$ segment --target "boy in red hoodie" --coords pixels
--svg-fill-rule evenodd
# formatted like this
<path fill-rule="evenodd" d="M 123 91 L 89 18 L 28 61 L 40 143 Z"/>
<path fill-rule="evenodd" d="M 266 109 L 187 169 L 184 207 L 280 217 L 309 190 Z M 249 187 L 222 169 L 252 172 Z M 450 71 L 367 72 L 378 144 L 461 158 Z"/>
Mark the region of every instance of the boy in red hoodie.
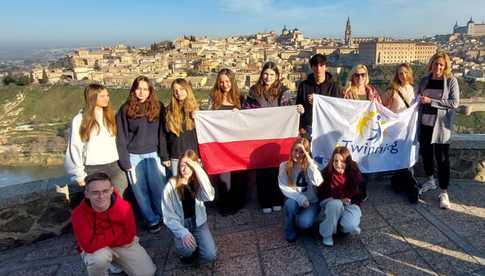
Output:
<path fill-rule="evenodd" d="M 136 236 L 136 227 L 133 212 L 129 203 L 121 198 L 114 190 L 110 179 L 108 175 L 104 173 L 96 173 L 86 177 L 85 199 L 74 210 L 71 217 L 74 233 L 76 237 L 83 261 L 85 263 L 89 275 L 107 275 L 107 270 L 113 260 L 129 275 L 154 275 L 156 268 L 150 257 L 142 246 L 140 245 Z"/>

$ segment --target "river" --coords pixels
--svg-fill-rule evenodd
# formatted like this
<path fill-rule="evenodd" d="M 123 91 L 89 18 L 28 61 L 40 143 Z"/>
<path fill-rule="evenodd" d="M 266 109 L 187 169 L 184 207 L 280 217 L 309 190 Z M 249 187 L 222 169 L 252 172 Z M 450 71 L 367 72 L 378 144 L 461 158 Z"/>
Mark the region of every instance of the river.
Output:
<path fill-rule="evenodd" d="M 23 166 L 15 167 L 4 167 L 0 166 L 0 187 L 19 184 L 34 181 L 40 180 L 66 175 L 66 174 L 62 166 L 46 167 L 27 167 Z"/>

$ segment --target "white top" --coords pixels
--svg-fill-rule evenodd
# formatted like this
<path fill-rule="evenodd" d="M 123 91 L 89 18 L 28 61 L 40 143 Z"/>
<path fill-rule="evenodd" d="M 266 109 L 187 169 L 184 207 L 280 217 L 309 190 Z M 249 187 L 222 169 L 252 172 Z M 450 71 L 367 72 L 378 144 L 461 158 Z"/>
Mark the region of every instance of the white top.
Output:
<path fill-rule="evenodd" d="M 399 87 L 399 90 L 408 104 L 409 104 L 409 106 L 413 105 L 415 101 L 415 92 L 413 86 L 409 84 L 407 84 L 404 86 Z M 405 104 L 402 99 L 396 91 L 393 96 L 391 105 L 389 107 L 390 110 L 396 113 L 399 113 L 403 111 L 407 108 Z M 390 96 L 391 91 L 387 91 L 388 95 L 385 96 Z"/>
<path fill-rule="evenodd" d="M 183 206 L 176 189 L 176 181 L 175 177 L 172 177 L 165 186 L 163 193 L 162 204 L 163 222 L 177 238 L 181 239 L 190 232 L 184 225 L 184 215 Z M 196 225 L 199 226 L 203 225 L 207 220 L 206 209 L 204 203 L 206 201 L 211 201 L 214 199 L 215 193 L 214 189 L 211 184 L 207 175 L 203 169 L 198 165 L 192 169 L 196 176 L 199 186 L 196 192 L 195 205 L 195 211 Z"/>
<path fill-rule="evenodd" d="M 97 111 L 95 112 L 96 120 L 100 127 L 100 131 L 91 131 L 89 141 L 85 143 L 81 141 L 81 137 L 79 132 L 82 119 L 82 112 L 79 112 L 72 120 L 70 135 L 66 151 L 64 166 L 68 174 L 72 176 L 72 180 L 79 182 L 86 178 L 85 165 L 99 165 L 108 164 L 117 161 L 119 157 L 116 144 L 116 136 L 111 134 L 104 123 L 102 110 Z"/>
<path fill-rule="evenodd" d="M 296 186 L 291 188 L 288 184 L 288 176 L 286 172 L 287 165 L 287 161 L 281 163 L 279 169 L 279 175 L 278 177 L 279 187 L 282 192 L 286 197 L 297 201 L 298 205 L 302 206 L 305 200 L 307 200 L 311 203 L 319 201 L 316 193 L 315 186 L 319 186 L 322 184 L 323 180 L 322 176 L 316 164 L 313 159 L 309 160 L 306 176 L 298 165 L 293 168 L 292 178 Z"/>

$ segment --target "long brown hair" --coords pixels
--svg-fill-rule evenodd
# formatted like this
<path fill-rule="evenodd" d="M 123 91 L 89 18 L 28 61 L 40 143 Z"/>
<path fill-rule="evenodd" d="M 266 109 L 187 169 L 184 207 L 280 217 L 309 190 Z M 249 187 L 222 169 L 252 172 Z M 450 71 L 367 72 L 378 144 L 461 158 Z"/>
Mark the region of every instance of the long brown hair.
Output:
<path fill-rule="evenodd" d="M 192 160 L 194 161 L 198 161 L 199 157 L 196 152 L 190 149 L 185 151 L 183 155 L 179 158 L 178 168 L 177 169 L 178 173 L 175 177 L 176 185 L 175 187 L 178 194 L 181 200 L 184 200 L 184 195 L 183 191 L 184 185 L 182 182 L 181 168 L 182 162 L 181 162 L 183 158 L 187 158 Z M 196 196 L 196 192 L 198 188 L 199 184 L 194 170 L 192 169 L 193 173 L 188 182 L 189 187 L 190 185 L 192 197 L 195 198 Z"/>
<path fill-rule="evenodd" d="M 396 94 L 400 87 L 404 85 L 405 84 L 402 84 L 399 78 L 399 71 L 402 67 L 406 69 L 408 73 L 406 76 L 406 80 L 410 85 L 414 85 L 414 80 L 413 73 L 412 69 L 410 65 L 406 63 L 402 63 L 397 66 L 395 72 L 394 77 L 388 89 L 391 93 L 388 98 L 386 103 L 383 104 L 388 107 L 392 106 L 394 99 L 394 95 Z"/>
<path fill-rule="evenodd" d="M 224 75 L 228 77 L 231 83 L 231 89 L 226 97 L 228 101 L 232 103 L 235 107 L 239 109 L 241 108 L 240 97 L 240 92 L 238 88 L 234 73 L 230 69 L 224 68 L 219 71 L 213 88 L 211 93 L 212 103 L 212 109 L 218 110 L 222 104 L 224 96 L 224 92 L 219 87 L 220 78 Z"/>
<path fill-rule="evenodd" d="M 306 151 L 311 155 L 311 153 L 310 144 L 308 139 L 304 137 L 298 137 L 293 144 L 291 148 L 290 157 L 288 161 L 287 160 L 286 172 L 288 179 L 288 186 L 293 187 L 296 185 L 292 178 L 293 176 L 293 170 L 296 164 L 293 160 L 292 155 L 294 150 L 297 145 L 301 144 Z M 299 166 L 300 165 L 302 171 L 306 174 L 308 166 L 308 161 L 305 157 Z"/>
<path fill-rule="evenodd" d="M 327 175 L 332 175 L 335 171 L 333 164 L 335 157 L 336 154 L 340 154 L 343 158 L 346 165 L 344 174 L 347 176 L 354 176 L 356 171 L 360 172 L 360 171 L 356 162 L 352 160 L 351 154 L 347 147 L 339 146 L 334 148 L 334 152 L 333 150 L 332 156 L 326 168 L 327 172 L 326 171 Z"/>
<path fill-rule="evenodd" d="M 257 83 L 253 86 L 254 96 L 259 97 L 264 97 L 267 101 L 277 99 L 279 98 L 282 92 L 281 90 L 282 84 L 280 80 L 280 74 L 279 70 L 277 66 L 274 62 L 268 62 L 264 64 L 262 69 Z M 268 68 L 274 71 L 276 75 L 276 79 L 274 83 L 267 89 L 263 79 L 263 74 Z"/>
<path fill-rule="evenodd" d="M 190 84 L 184 79 L 178 78 L 172 82 L 171 87 L 171 95 L 170 102 L 168 105 L 166 117 L 166 123 L 167 129 L 173 133 L 177 136 L 179 136 L 181 132 L 185 130 L 189 131 L 194 128 L 194 123 L 193 114 L 198 108 L 197 102 L 195 98 Z M 179 85 L 185 90 L 187 94 L 186 98 L 182 101 L 177 100 L 175 96 L 175 84 Z"/>
<path fill-rule="evenodd" d="M 141 118 L 146 116 L 149 122 L 152 122 L 159 119 L 160 113 L 160 103 L 156 95 L 154 87 L 149 79 L 145 76 L 138 76 L 134 81 L 131 87 L 130 92 L 128 98 L 126 102 L 127 114 L 129 118 Z M 149 95 L 147 99 L 144 103 L 140 103 L 137 97 L 135 92 L 142 81 L 146 82 L 149 88 Z"/>
<path fill-rule="evenodd" d="M 90 138 L 91 131 L 95 131 L 99 134 L 100 130 L 100 126 L 98 121 L 96 120 L 95 111 L 98 96 L 102 91 L 107 91 L 106 87 L 100 84 L 89 84 L 84 91 L 85 106 L 82 113 L 82 119 L 79 131 L 79 133 L 83 142 L 88 142 Z M 111 135 L 116 136 L 116 128 L 115 115 L 110 102 L 109 102 L 107 106 L 103 108 L 103 123 L 107 128 Z"/>

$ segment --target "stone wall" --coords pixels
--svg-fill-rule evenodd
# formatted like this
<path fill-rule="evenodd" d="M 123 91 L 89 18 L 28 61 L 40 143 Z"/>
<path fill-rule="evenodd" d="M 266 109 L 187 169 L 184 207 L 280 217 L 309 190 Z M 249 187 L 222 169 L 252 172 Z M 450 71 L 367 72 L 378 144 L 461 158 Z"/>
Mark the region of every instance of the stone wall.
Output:
<path fill-rule="evenodd" d="M 4 250 L 12 247 L 57 235 L 69 230 L 70 224 L 70 211 L 69 188 L 66 184 L 70 180 L 66 177 L 60 177 L 42 181 L 38 181 L 17 185 L 8 186 L 0 188 L 0 250 Z"/>
<path fill-rule="evenodd" d="M 450 156 L 451 178 L 459 178 L 474 179 L 481 182 L 485 182 L 485 134 L 464 134 L 462 135 L 457 135 L 453 136 L 453 140 L 450 147 Z"/>
<path fill-rule="evenodd" d="M 70 214 L 71 206 L 79 202 L 79 189 L 75 184 L 70 184 L 66 176 L 53 179 L 9 186 L 0 188 L 0 251 L 23 244 L 61 234 L 70 230 Z M 485 183 L 485 135 L 455 135 L 451 147 L 451 170 L 452 178 L 463 178 L 474 179 Z M 422 176 L 422 169 L 419 163 L 416 167 L 417 174 Z M 254 194 L 248 197 L 255 199 Z"/>

